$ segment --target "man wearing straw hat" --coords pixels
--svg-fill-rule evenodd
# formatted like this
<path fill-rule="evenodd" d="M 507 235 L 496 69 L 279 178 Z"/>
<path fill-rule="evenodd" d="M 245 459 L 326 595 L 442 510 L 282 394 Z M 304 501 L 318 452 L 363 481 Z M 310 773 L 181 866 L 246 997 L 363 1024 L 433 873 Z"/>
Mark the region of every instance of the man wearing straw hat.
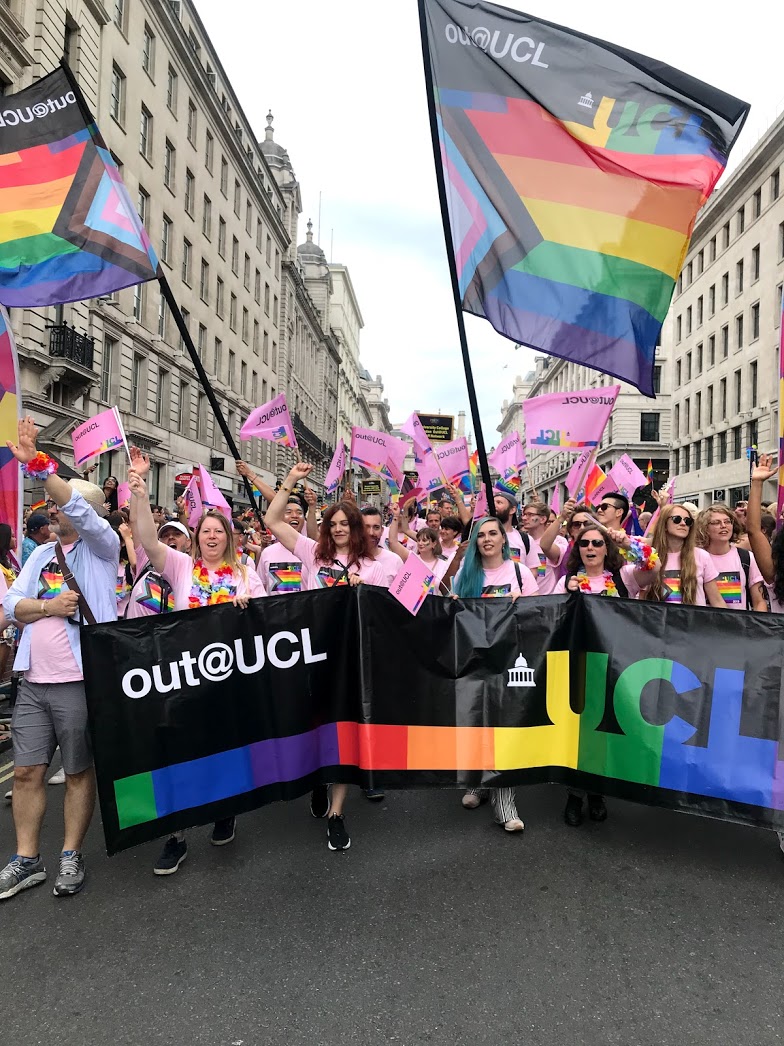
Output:
<path fill-rule="evenodd" d="M 57 463 L 36 448 L 37 429 L 30 416 L 19 421 L 18 445 L 7 444 L 26 476 L 44 482 L 46 494 L 57 505 L 57 517 L 51 528 L 57 539 L 37 547 L 2 601 L 7 617 L 24 627 L 13 669 L 24 673 L 12 719 L 14 762 L 13 812 L 16 831 L 16 852 L 0 872 L 0 901 L 45 881 L 47 872 L 39 850 L 39 837 L 46 806 L 45 773 L 58 744 L 66 777 L 64 805 L 65 835 L 53 895 L 66 896 L 81 891 L 86 875 L 81 848 L 95 804 L 95 783 L 88 727 L 78 623 L 117 620 L 115 589 L 120 540 L 105 518 L 104 493 L 97 485 L 78 478 L 67 482 L 56 475 Z"/>

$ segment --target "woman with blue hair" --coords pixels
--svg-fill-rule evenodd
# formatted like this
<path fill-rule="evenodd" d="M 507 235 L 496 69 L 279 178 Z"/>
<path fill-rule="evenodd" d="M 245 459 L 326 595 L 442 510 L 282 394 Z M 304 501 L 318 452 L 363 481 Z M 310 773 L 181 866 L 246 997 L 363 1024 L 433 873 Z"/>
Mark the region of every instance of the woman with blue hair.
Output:
<path fill-rule="evenodd" d="M 507 536 L 500 521 L 494 517 L 486 517 L 474 523 L 463 562 L 455 580 L 454 593 L 459 598 L 510 598 L 514 601 L 521 596 L 538 595 L 538 586 L 531 572 L 524 564 L 513 561 Z M 490 796 L 496 821 L 507 832 L 520 832 L 524 830 L 524 823 L 517 813 L 514 788 L 493 788 L 489 789 L 468 789 L 461 800 L 465 809 L 475 809 Z"/>

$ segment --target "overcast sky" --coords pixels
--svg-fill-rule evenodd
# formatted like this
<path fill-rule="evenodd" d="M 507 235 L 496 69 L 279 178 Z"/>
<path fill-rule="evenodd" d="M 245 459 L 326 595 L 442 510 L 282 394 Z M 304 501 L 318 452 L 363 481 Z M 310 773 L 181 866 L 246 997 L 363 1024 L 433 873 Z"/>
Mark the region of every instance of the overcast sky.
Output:
<path fill-rule="evenodd" d="M 349 267 L 365 322 L 361 337 L 361 363 L 383 379 L 393 421 L 403 420 L 411 411 L 456 413 L 468 408 L 438 202 L 424 83 L 416 1 L 408 0 L 195 0 L 196 6 L 257 137 L 262 138 L 268 109 L 275 114 L 275 138 L 288 150 L 304 197 L 299 242 L 304 242 L 308 217 L 317 225 L 321 192 L 321 245 L 327 256 Z M 780 55 L 782 18 L 775 5 L 749 0 L 741 8 L 672 0 L 643 5 L 615 0 L 541 0 L 538 8 L 510 0 L 508 5 L 644 53 L 683 70 L 751 103 L 752 111 L 730 161 L 735 166 L 774 119 L 784 102 Z M 495 444 L 502 400 L 511 398 L 512 378 L 529 370 L 534 354 L 497 335 L 486 321 L 466 317 L 485 440 L 489 447 Z"/>

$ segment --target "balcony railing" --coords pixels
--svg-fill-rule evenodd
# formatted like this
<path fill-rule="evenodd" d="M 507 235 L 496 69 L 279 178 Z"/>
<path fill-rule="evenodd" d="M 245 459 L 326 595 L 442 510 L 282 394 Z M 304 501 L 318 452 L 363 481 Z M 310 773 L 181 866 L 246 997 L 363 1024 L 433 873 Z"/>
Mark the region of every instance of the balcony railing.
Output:
<path fill-rule="evenodd" d="M 297 413 L 293 412 L 291 414 L 294 429 L 298 438 L 301 437 L 313 449 L 326 458 L 330 458 L 333 451 L 302 422 Z"/>
<path fill-rule="evenodd" d="M 63 324 L 50 327 L 50 356 L 65 359 L 89 370 L 93 369 L 94 339 L 80 334 L 73 327 Z"/>

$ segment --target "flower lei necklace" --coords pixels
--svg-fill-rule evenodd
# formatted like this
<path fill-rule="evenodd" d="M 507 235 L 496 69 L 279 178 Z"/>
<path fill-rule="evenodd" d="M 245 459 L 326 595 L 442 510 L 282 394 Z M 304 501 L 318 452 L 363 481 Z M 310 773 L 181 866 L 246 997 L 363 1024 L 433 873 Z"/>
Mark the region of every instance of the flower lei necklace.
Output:
<path fill-rule="evenodd" d="M 609 597 L 618 597 L 619 595 L 615 581 L 611 572 L 607 570 L 603 571 L 604 591 L 598 595 Z M 581 592 L 592 593 L 589 576 L 583 570 L 575 575 L 579 588 Z"/>
<path fill-rule="evenodd" d="M 198 559 L 194 564 L 192 586 L 189 598 L 189 609 L 231 602 L 236 592 L 237 585 L 234 581 L 234 572 L 231 566 L 224 564 L 216 570 L 212 572 L 215 576 L 215 580 L 211 581 L 210 574 L 202 559 Z"/>

